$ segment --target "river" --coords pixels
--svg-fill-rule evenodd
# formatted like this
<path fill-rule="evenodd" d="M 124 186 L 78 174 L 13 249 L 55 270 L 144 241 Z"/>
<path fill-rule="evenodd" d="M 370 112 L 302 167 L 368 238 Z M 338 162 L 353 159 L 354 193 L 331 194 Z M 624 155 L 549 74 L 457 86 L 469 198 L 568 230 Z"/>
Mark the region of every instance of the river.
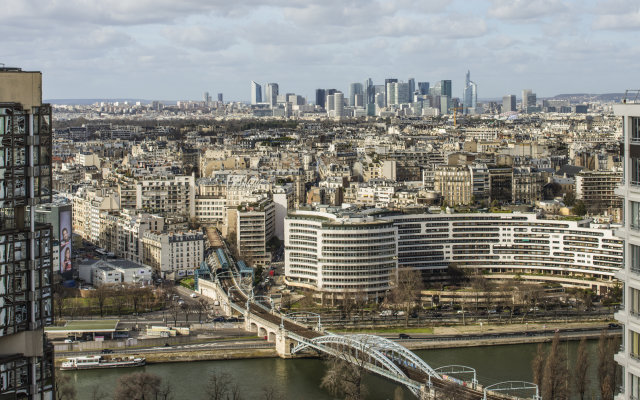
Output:
<path fill-rule="evenodd" d="M 78 391 L 78 400 L 92 400 L 91 394 L 94 387 L 98 386 L 106 393 L 111 394 L 115 387 L 118 377 L 127 373 L 144 371 L 156 374 L 172 384 L 175 400 L 190 399 L 203 399 L 208 376 L 214 372 L 219 373 L 225 372 L 231 374 L 240 385 L 244 399 L 261 399 L 264 388 L 274 386 L 289 400 L 308 399 L 331 400 L 332 398 L 327 392 L 319 387 L 325 368 L 323 362 L 317 359 L 297 359 L 285 360 L 277 358 L 259 359 L 173 363 L 148 365 L 142 368 L 130 369 L 96 370 L 57 372 L 71 375 Z M 479 383 L 486 385 L 507 380 L 518 380 L 531 381 L 532 377 L 530 365 L 536 351 L 537 344 L 521 344 L 433 350 L 420 350 L 415 352 L 433 367 L 455 364 L 470 366 L 477 370 Z M 392 399 L 396 385 L 382 378 L 375 376 L 368 376 L 366 380 L 369 394 L 367 398 L 373 400 Z M 590 357 L 592 361 L 590 370 L 593 398 L 600 398 L 596 394 L 597 340 L 588 343 Z M 571 371 L 579 342 L 561 343 L 569 352 L 569 367 Z M 404 399 L 413 399 L 406 389 Z"/>

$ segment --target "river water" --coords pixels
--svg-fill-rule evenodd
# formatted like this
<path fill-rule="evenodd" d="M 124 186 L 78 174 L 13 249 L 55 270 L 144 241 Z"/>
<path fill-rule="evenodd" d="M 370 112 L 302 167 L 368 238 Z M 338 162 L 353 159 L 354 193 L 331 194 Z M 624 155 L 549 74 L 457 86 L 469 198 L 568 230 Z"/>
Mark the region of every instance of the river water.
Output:
<path fill-rule="evenodd" d="M 78 391 L 78 400 L 92 399 L 93 388 L 99 386 L 104 393 L 111 394 L 116 386 L 118 377 L 127 373 L 144 371 L 156 374 L 172 384 L 175 400 L 190 399 L 204 399 L 207 379 L 214 372 L 231 374 L 241 388 L 243 399 L 262 399 L 264 387 L 274 386 L 287 400 L 310 399 L 329 400 L 333 398 L 324 390 L 320 388 L 320 383 L 325 370 L 325 364 L 319 359 L 297 359 L 285 360 L 277 358 L 261 359 L 187 362 L 148 365 L 142 368 L 126 369 L 75 371 L 58 372 L 71 375 Z M 537 344 L 521 344 L 433 350 L 420 350 L 415 352 L 433 367 L 455 364 L 470 366 L 476 369 L 479 382 L 484 385 L 510 380 L 532 381 L 531 362 L 536 352 Z M 380 377 L 368 376 L 366 380 L 369 394 L 366 398 L 374 400 L 392 399 L 396 385 Z M 589 341 L 591 386 L 594 395 L 587 398 L 600 398 L 596 395 L 597 341 Z M 569 371 L 573 368 L 578 342 L 561 343 L 569 352 Z M 412 395 L 405 390 L 404 399 L 413 399 Z"/>

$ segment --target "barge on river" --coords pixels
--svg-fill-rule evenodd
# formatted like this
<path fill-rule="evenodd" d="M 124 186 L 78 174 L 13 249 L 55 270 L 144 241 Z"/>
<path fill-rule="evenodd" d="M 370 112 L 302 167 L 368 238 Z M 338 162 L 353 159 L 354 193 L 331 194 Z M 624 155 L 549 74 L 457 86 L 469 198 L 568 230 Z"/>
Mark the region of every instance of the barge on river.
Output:
<path fill-rule="evenodd" d="M 97 356 L 87 356 L 71 357 L 61 364 L 60 370 L 71 370 L 90 369 L 109 368 L 132 367 L 144 366 L 147 360 L 143 357 L 128 356 L 120 357 L 108 357 L 96 355 Z"/>

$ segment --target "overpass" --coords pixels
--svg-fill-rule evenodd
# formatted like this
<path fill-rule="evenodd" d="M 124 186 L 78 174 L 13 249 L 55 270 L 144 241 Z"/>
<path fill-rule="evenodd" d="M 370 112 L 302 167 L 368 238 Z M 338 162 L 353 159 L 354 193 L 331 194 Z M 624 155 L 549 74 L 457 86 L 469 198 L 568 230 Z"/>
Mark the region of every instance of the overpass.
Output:
<path fill-rule="evenodd" d="M 211 270 L 211 280 L 199 279 L 197 289 L 201 295 L 217 300 L 227 316 L 235 314 L 244 316 L 245 329 L 274 342 L 278 355 L 283 358 L 289 358 L 309 352 L 325 354 L 339 358 L 404 386 L 421 400 L 434 400 L 444 393 L 455 393 L 456 400 L 497 400 L 526 398 L 541 400 L 537 386 L 527 382 L 511 381 L 484 387 L 476 380 L 476 371 L 469 367 L 454 365 L 434 369 L 414 353 L 397 343 L 379 336 L 362 334 L 339 335 L 326 331 L 322 328 L 320 316 L 312 313 L 302 313 L 284 314 L 276 311 L 270 299 L 264 296 L 254 296 L 251 284 L 243 281 L 236 269 L 231 257 L 228 257 L 232 266 L 227 270 L 213 273 L 217 268 L 215 256 L 211 254 L 206 261 Z M 526 392 L 529 397 L 517 397 L 504 394 L 504 392 Z M 298 320 L 304 315 L 305 324 Z M 305 321 L 315 320 L 310 324 Z"/>

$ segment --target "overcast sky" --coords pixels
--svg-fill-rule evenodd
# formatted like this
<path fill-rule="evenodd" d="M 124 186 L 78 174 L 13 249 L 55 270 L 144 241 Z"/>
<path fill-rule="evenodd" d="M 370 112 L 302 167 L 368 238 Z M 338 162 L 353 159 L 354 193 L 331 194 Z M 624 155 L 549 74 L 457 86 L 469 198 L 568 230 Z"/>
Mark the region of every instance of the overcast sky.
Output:
<path fill-rule="evenodd" d="M 461 96 L 466 69 L 470 69 L 481 99 L 512 93 L 520 96 L 522 88 L 532 88 L 540 97 L 579 92 L 602 93 L 637 89 L 640 85 L 640 1 L 634 0 L 249 0 L 2 0 L 0 19 L 0 63 L 44 72 L 44 98 L 135 98 L 172 100 L 201 99 L 204 91 L 225 93 L 225 100 L 249 100 L 249 81 L 280 83 L 280 92 L 294 92 L 312 98 L 315 88 L 335 88 L 347 92 L 349 82 L 361 82 L 370 76 L 377 85 L 388 77 L 421 81 L 452 80 L 454 96 Z"/>

